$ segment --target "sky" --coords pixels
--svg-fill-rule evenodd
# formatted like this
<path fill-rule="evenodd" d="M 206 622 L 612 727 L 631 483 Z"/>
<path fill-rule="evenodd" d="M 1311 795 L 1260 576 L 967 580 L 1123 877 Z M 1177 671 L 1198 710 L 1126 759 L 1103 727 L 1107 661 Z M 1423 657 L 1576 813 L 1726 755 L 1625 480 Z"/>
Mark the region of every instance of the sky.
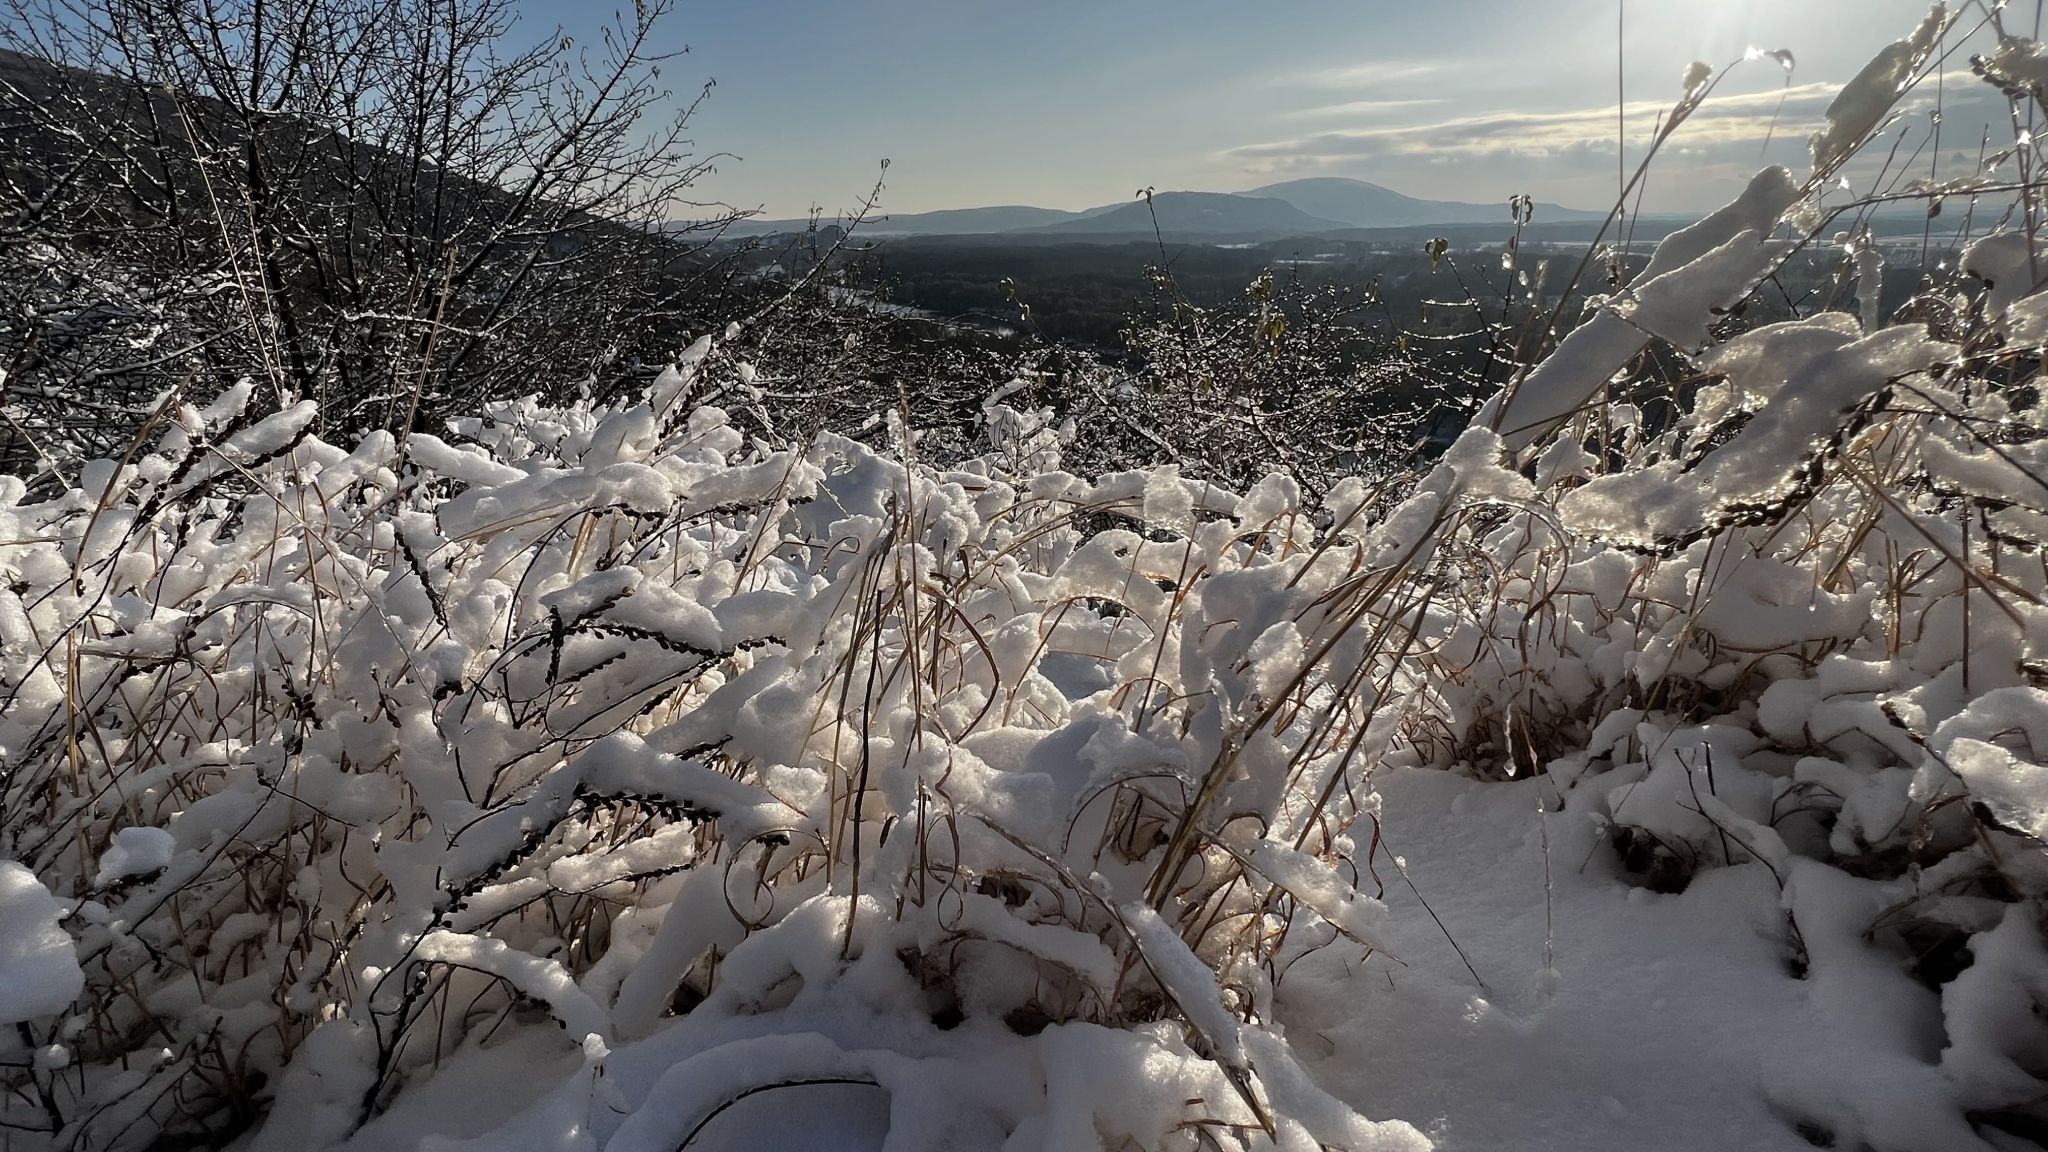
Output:
<path fill-rule="evenodd" d="M 1763 162 L 1798 163 L 1834 92 L 1885 44 L 1910 32 L 1928 10 L 1924 0 L 1011 0 L 679 0 L 656 34 L 660 49 L 689 53 L 664 67 L 664 80 L 683 90 L 710 78 L 717 84 L 691 127 L 700 152 L 724 154 L 699 190 L 705 197 L 779 218 L 854 208 L 890 160 L 881 206 L 892 213 L 1010 203 L 1074 209 L 1127 200 L 1140 188 L 1239 191 L 1298 176 L 1349 176 L 1426 198 L 1487 201 L 1518 193 L 1575 207 L 1606 208 L 1616 193 L 1617 80 L 1623 152 L 1635 160 L 1693 60 L 1733 67 L 1711 101 L 1660 156 L 1642 202 L 1647 211 L 1699 211 L 1726 201 Z M 1974 159 L 1985 122 L 2004 116 L 2004 103 L 1967 73 L 1968 50 L 1954 52 L 1943 81 L 1943 163 Z M 586 33 L 608 9 L 570 0 L 545 0 L 524 7 L 524 31 Z M 1931 129 L 1924 96 L 1894 132 L 1907 134 L 1907 152 Z M 1769 58 L 1740 62 L 1750 48 L 1790 50 L 1792 71 Z M 2016 0 L 2006 17 L 2026 25 L 2039 0 Z"/>

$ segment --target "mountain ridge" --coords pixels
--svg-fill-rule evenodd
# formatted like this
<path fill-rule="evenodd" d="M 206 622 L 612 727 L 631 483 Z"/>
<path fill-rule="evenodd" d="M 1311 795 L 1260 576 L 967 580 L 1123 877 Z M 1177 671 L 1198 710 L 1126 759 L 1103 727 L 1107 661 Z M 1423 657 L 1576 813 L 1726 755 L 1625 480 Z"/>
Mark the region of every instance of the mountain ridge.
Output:
<path fill-rule="evenodd" d="M 1018 237 L 1152 235 L 1155 216 L 1161 235 L 1273 239 L 1294 235 L 1315 235 L 1359 228 L 1393 228 L 1443 224 L 1508 223 L 1507 201 L 1485 204 L 1416 198 L 1367 181 L 1340 177 L 1313 177 L 1275 183 L 1239 192 L 1173 191 L 1154 194 L 1149 208 L 1142 198 L 1076 211 L 1012 204 L 886 215 L 866 222 L 862 231 L 877 236 L 1013 235 Z M 763 235 L 804 231 L 810 220 L 756 220 L 744 221 L 732 231 L 738 235 Z M 1540 202 L 1533 207 L 1538 222 L 1597 220 L 1605 214 Z M 819 225 L 845 223 L 844 217 L 820 218 Z"/>
<path fill-rule="evenodd" d="M 1318 217 L 1281 198 L 1250 196 L 1244 194 L 1169 190 L 1083 218 L 1025 230 L 1034 234 L 1091 235 L 1116 234 L 1161 234 L 1230 236 L 1312 234 L 1348 227 L 1342 222 Z"/>
<path fill-rule="evenodd" d="M 1339 177 L 1312 177 L 1280 182 L 1251 189 L 1240 195 L 1283 199 L 1311 215 L 1336 221 L 1349 228 L 1407 227 L 1436 224 L 1468 224 L 1507 221 L 1511 219 L 1507 200 L 1486 204 L 1416 198 L 1368 181 Z M 1533 220 L 1552 222 L 1603 218 L 1607 213 L 1567 208 L 1547 201 L 1532 204 Z"/>

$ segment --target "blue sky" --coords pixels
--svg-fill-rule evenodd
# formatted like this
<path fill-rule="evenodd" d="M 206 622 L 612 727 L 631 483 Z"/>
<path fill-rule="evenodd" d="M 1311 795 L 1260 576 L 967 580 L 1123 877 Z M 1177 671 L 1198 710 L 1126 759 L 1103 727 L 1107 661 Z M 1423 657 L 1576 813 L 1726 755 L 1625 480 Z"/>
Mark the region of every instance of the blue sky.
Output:
<path fill-rule="evenodd" d="M 1798 62 L 1780 115 L 1784 73 L 1770 60 L 1738 67 L 1715 107 L 1681 135 L 1648 188 L 1648 208 L 1691 211 L 1723 201 L 1764 159 L 1795 163 L 1835 88 L 1887 42 L 1906 34 L 1926 12 L 1925 0 L 1048 0 L 1026 4 L 963 0 L 681 0 L 660 34 L 663 48 L 691 50 L 663 73 L 680 88 L 714 77 L 718 84 L 694 128 L 700 149 L 734 154 L 702 188 L 708 196 L 780 217 L 850 208 L 873 181 L 879 159 L 891 159 L 884 208 L 901 212 L 1010 202 L 1076 209 L 1126 199 L 1141 186 L 1235 191 L 1299 175 L 1356 176 L 1424 197 L 1495 201 L 1517 191 L 1576 206 L 1605 207 L 1615 186 L 1616 4 L 1624 2 L 1626 121 L 1630 151 L 1649 135 L 1657 112 L 1677 97 L 1684 67 L 1695 58 L 1720 67 L 1753 47 L 1791 49 Z M 1951 71 L 1943 132 L 1974 147 L 1983 123 L 2000 109 Z M 576 34 L 605 8 L 547 0 L 526 10 L 524 34 L 538 35 L 557 22 Z M 1924 131 L 1924 111 L 1903 130 Z"/>

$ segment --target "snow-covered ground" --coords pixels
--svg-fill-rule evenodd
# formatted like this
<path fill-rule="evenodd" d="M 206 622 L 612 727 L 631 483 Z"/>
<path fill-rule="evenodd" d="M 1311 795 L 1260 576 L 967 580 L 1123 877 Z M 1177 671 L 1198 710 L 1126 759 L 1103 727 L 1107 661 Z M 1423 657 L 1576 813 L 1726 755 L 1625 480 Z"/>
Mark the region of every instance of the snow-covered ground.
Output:
<path fill-rule="evenodd" d="M 1585 813 L 1556 811 L 1556 793 L 1546 779 L 1491 784 L 1426 770 L 1402 770 L 1381 779 L 1388 847 L 1406 861 L 1406 875 L 1387 873 L 1393 956 L 1365 962 L 1339 955 L 1311 957 L 1282 987 L 1281 1017 L 1297 1047 L 1317 1052 L 1312 1065 L 1335 1092 L 1370 1114 L 1407 1118 L 1451 1150 L 1793 1150 L 1813 1147 L 1794 1127 L 1803 1117 L 1791 1086 L 1808 1069 L 1838 1065 L 1852 1092 L 1866 1068 L 1847 1054 L 1810 981 L 1795 978 L 1778 884 L 1763 864 L 1749 863 L 1708 872 L 1679 894 L 1660 894 L 1628 881 Z"/>
<path fill-rule="evenodd" d="M 1927 989 L 1882 976 L 1833 984 L 1797 976 L 1779 884 L 1762 863 L 1715 869 L 1678 894 L 1659 894 L 1632 881 L 1602 846 L 1598 822 L 1581 812 L 1560 812 L 1549 780 L 1489 783 L 1432 770 L 1403 768 L 1381 778 L 1385 846 L 1406 866 L 1386 868 L 1389 951 L 1369 958 L 1337 948 L 1304 957 L 1280 986 L 1279 1020 L 1317 1078 L 1360 1112 L 1410 1121 L 1444 1149 L 1715 1152 L 1732 1147 L 1793 1152 L 1832 1140 L 1831 1111 L 1871 1117 L 1874 1147 L 1972 1147 L 1972 1137 L 1940 1122 L 1946 1090 L 1935 1069 L 1943 1046 L 1937 998 Z M 763 1146 L 841 1151 L 883 1148 L 890 1121 L 888 1092 L 865 1084 L 814 1083 L 743 1098 L 722 1113 L 657 1090 L 661 1076 L 692 1052 L 743 1037 L 801 1027 L 849 1047 L 946 1050 L 935 1031 L 910 1041 L 895 1022 L 823 1009 L 788 1019 L 710 1029 L 681 1026 L 612 1057 L 622 1108 L 702 1126 L 690 1147 L 723 1152 Z M 494 1085 L 570 1078 L 576 1066 L 557 1043 L 526 1044 L 451 1070 L 358 1135 L 351 1148 L 405 1145 L 426 1132 L 482 1137 L 480 1149 L 559 1148 L 562 1128 L 531 1114 L 506 1122 Z M 1861 1028 L 1887 1032 L 1903 1023 L 1917 1027 L 1918 1075 L 1904 1063 L 1887 1073 Z M 608 1134 L 620 1118 L 605 1107 L 570 1109 L 567 1123 Z M 591 1095 L 579 1082 L 566 1095 L 584 1105 Z"/>
<path fill-rule="evenodd" d="M 1324 1084 L 1361 1112 L 1411 1121 L 1445 1150 L 1721 1152 L 1729 1148 L 1798 1152 L 1815 1146 L 1795 1126 L 1805 1118 L 1787 1086 L 1831 1065 L 1849 1095 L 1876 1090 L 1813 998 L 1814 985 L 1793 975 L 1778 884 L 1760 863 L 1715 870 L 1680 894 L 1658 894 L 1628 881 L 1585 814 L 1556 812 L 1556 792 L 1544 779 L 1490 784 L 1434 770 L 1405 769 L 1381 778 L 1386 845 L 1406 866 L 1386 869 L 1389 952 L 1370 958 L 1335 948 L 1302 959 L 1281 985 L 1278 1014 L 1290 1040 Z M 764 1147 L 841 1152 L 883 1148 L 889 1120 L 887 1092 L 866 1085 L 820 1084 L 748 1097 L 705 1126 L 691 1147 L 721 1152 Z M 491 1094 L 498 1083 L 569 1076 L 575 1065 L 552 1043 L 538 1052 L 514 1046 L 499 1059 L 452 1070 L 357 1137 L 353 1148 L 405 1144 L 422 1131 L 487 1136 L 481 1147 L 506 1150 L 546 1129 L 531 1117 L 507 1125 Z M 621 1050 L 612 1064 L 628 1110 L 676 1111 L 693 1124 L 703 1115 L 650 1091 L 696 1030 L 680 1027 L 644 1046 Z M 894 1028 L 865 1016 L 821 1013 L 803 1023 L 852 1047 Z M 1909 1097 L 1899 1104 L 1917 1114 L 1929 1101 Z"/>

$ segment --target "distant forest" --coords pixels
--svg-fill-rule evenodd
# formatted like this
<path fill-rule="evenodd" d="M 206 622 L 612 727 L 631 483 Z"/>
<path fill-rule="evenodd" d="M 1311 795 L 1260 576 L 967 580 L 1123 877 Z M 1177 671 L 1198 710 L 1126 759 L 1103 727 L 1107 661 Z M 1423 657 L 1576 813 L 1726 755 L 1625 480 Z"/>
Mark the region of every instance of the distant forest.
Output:
<path fill-rule="evenodd" d="M 1269 271 L 1297 296 L 1321 299 L 1336 322 L 1369 330 L 1381 339 L 1347 342 L 1357 356 L 1396 346 L 1413 366 L 1413 397 L 1465 399 L 1501 382 L 1505 359 L 1524 362 L 1540 356 L 1550 319 L 1567 329 L 1577 322 L 1587 295 L 1608 292 L 1613 259 L 1631 279 L 1641 267 L 1649 245 L 1640 241 L 1627 252 L 1592 250 L 1584 239 L 1523 242 L 1510 270 L 1508 229 L 1462 229 L 1434 261 L 1427 230 L 1374 241 L 1321 237 L 1232 245 L 1149 240 L 1060 243 L 979 237 L 899 237 L 848 246 L 844 282 L 878 301 L 1017 339 L 1065 346 L 1135 367 L 1143 357 L 1127 341 L 1132 329 L 1162 319 L 1176 299 L 1199 308 L 1220 309 L 1244 302 L 1249 287 Z M 1852 278 L 1840 254 L 1822 250 L 1801 254 L 1783 269 L 1765 295 L 1773 303 L 1844 307 Z M 1888 314 L 1904 306 L 1920 286 L 1922 261 L 1955 260 L 1953 251 L 1891 241 L 1882 305 Z M 1578 276 L 1578 287 L 1561 308 L 1557 296 Z"/>

